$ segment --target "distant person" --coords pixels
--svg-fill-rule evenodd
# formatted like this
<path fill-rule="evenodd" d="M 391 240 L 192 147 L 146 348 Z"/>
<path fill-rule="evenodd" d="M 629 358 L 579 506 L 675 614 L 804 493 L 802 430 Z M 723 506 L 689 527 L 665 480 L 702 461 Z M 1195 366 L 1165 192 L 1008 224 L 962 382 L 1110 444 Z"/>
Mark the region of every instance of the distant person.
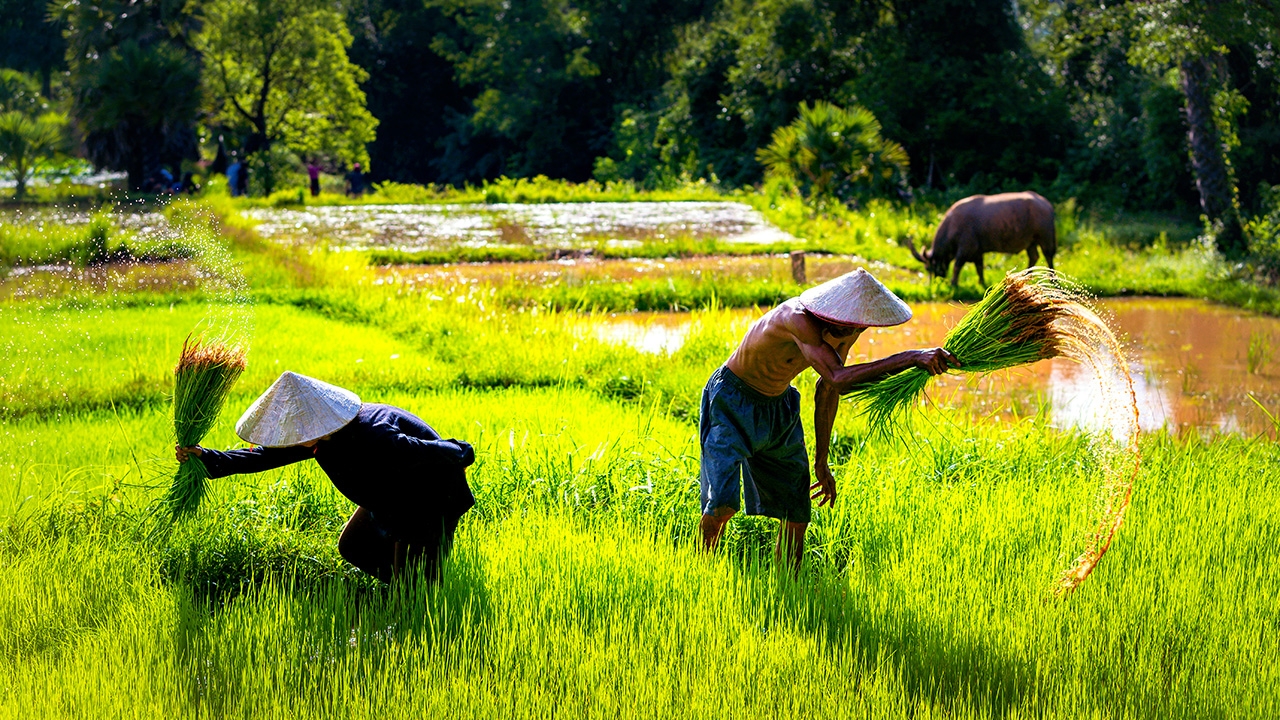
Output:
<path fill-rule="evenodd" d="M 223 452 L 195 446 L 174 448 L 179 463 L 194 455 L 204 464 L 211 478 L 266 471 L 313 458 L 341 493 L 358 506 L 342 530 L 337 546 L 342 557 L 364 572 L 388 583 L 416 565 L 428 579 L 437 579 L 441 559 L 449 551 L 460 517 L 475 504 L 464 470 L 475 461 L 472 446 L 462 440 L 444 439 L 422 420 L 407 411 L 388 405 L 364 403 L 351 391 L 305 376 L 286 371 L 252 404 L 235 425 L 238 436 L 257 447 Z"/>
<path fill-rule="evenodd" d="M 960 363 L 944 348 L 904 351 L 876 361 L 846 366 L 849 351 L 866 328 L 899 325 L 913 317 L 910 308 L 861 267 L 780 304 L 755 322 L 726 363 L 712 374 L 702 394 L 699 428 L 701 450 L 700 489 L 702 512 L 700 528 L 706 550 L 715 548 L 729 519 L 740 510 L 744 493 L 747 513 L 781 519 L 776 549 L 777 558 L 799 569 L 813 498 L 821 505 L 835 503 L 836 487 L 828 462 L 830 438 L 840 396 L 857 386 L 912 367 L 920 367 L 935 376 Z M 811 483 L 800 412 L 800 395 L 790 382 L 809 366 L 819 374 L 813 403 L 816 444 L 814 471 L 818 482 Z"/>
<path fill-rule="evenodd" d="M 312 197 L 317 197 L 320 193 L 320 167 L 313 162 L 308 164 L 307 168 L 310 184 L 310 193 Z"/>
<path fill-rule="evenodd" d="M 240 168 L 236 178 L 237 194 L 240 196 L 248 196 L 248 191 L 250 170 L 246 161 L 239 161 Z"/>
<path fill-rule="evenodd" d="M 237 157 L 227 168 L 226 174 L 228 185 L 228 190 L 231 197 L 237 197 L 240 193 L 239 179 L 243 166 Z"/>
<path fill-rule="evenodd" d="M 346 174 L 345 178 L 346 190 L 347 195 L 353 197 L 358 196 L 363 194 L 365 190 L 365 177 L 361 169 L 361 163 L 355 162 L 352 170 Z"/>

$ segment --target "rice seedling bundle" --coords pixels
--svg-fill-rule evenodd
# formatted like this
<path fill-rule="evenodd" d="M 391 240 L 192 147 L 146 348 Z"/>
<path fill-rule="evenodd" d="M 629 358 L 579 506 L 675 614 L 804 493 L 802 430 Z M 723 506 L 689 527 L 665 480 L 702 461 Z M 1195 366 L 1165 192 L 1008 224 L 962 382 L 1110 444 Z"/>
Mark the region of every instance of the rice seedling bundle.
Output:
<path fill-rule="evenodd" d="M 1070 281 L 1047 268 L 1033 268 L 1007 276 L 995 286 L 948 332 L 942 346 L 957 357 L 962 372 L 983 374 L 1055 357 L 1064 357 L 1089 367 L 1097 381 L 1109 436 L 1097 438 L 1093 449 L 1103 476 L 1097 502 L 1096 520 L 1082 552 L 1058 581 L 1054 592 L 1061 595 L 1071 591 L 1089 575 L 1109 546 L 1123 520 L 1140 460 L 1137 445 L 1137 403 L 1121 346 L 1103 320 L 1089 307 L 1085 295 Z M 889 434 L 897 421 L 918 404 L 932 377 L 923 369 L 911 368 L 856 389 L 850 394 L 859 401 L 872 429 Z"/>
<path fill-rule="evenodd" d="M 246 365 L 244 350 L 238 346 L 229 346 L 217 341 L 207 343 L 187 337 L 176 369 L 173 402 L 173 420 L 177 444 L 184 447 L 198 445 L 215 423 L 227 398 Z M 180 464 L 163 502 L 171 520 L 190 515 L 196 511 L 205 493 L 208 473 L 202 461 L 192 455 Z"/>

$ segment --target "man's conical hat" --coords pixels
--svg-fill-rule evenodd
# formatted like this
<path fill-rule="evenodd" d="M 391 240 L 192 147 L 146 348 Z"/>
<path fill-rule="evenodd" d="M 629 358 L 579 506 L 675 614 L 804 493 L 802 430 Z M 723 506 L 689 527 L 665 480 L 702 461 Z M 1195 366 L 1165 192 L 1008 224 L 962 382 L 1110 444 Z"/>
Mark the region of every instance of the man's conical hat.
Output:
<path fill-rule="evenodd" d="M 286 371 L 250 406 L 237 422 L 236 431 L 238 436 L 247 442 L 268 447 L 285 447 L 318 439 L 340 429 L 356 417 L 361 405 L 360 398 L 350 391 L 309 377 Z"/>
<path fill-rule="evenodd" d="M 810 289 L 800 295 L 799 301 L 804 308 L 822 320 L 840 325 L 877 327 L 899 325 L 911 319 L 912 311 L 905 303 L 863 268 L 858 269 Z"/>

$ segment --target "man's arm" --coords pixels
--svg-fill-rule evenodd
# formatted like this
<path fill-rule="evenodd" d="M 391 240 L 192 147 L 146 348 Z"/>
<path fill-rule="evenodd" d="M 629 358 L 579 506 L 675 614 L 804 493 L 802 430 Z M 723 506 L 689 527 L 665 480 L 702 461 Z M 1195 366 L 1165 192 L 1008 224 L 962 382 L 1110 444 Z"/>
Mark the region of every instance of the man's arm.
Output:
<path fill-rule="evenodd" d="M 885 376 L 913 367 L 919 367 L 934 375 L 944 373 L 951 367 L 959 367 L 959 362 L 952 353 L 942 348 L 903 351 L 876 361 L 846 366 L 834 349 L 822 340 L 821 333 L 808 319 L 799 320 L 800 326 L 791 328 L 796 343 L 805 358 L 821 378 L 833 385 L 838 394 L 846 394 L 858 385 L 873 382 Z"/>
<path fill-rule="evenodd" d="M 275 448 L 258 447 L 223 452 L 197 446 L 193 448 L 176 448 L 180 462 L 194 461 L 203 463 L 211 479 L 215 479 L 235 474 L 244 474 L 262 472 L 305 460 L 314 456 L 313 448 L 298 446 Z"/>
<path fill-rule="evenodd" d="M 814 470 L 816 481 L 811 487 L 812 499 L 817 499 L 820 506 L 833 504 L 836 498 L 836 486 L 828 461 L 833 424 L 837 413 L 840 394 L 831 383 L 820 377 L 815 388 L 815 407 L 814 411 L 815 433 L 815 449 Z"/>

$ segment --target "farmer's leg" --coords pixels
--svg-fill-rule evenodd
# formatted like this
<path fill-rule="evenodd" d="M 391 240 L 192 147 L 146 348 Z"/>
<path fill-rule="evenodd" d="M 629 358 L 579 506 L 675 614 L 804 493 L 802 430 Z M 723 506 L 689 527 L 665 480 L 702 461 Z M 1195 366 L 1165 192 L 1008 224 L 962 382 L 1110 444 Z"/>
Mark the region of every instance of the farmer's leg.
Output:
<path fill-rule="evenodd" d="M 702 536 L 704 549 L 710 551 L 716 547 L 730 518 L 738 511 L 728 505 L 711 509 L 711 513 L 703 514 L 700 523 L 700 529 Z"/>
<path fill-rule="evenodd" d="M 397 577 L 406 572 L 418 573 L 429 582 L 435 582 L 439 579 L 440 567 L 444 557 L 451 548 L 460 516 L 433 516 L 427 519 L 419 536 L 409 541 L 396 544 L 406 548 L 397 568 Z"/>
<path fill-rule="evenodd" d="M 792 388 L 769 409 L 771 432 L 764 447 L 748 460 L 744 473 L 745 508 L 747 512 L 781 519 L 775 554 L 777 561 L 798 571 L 803 554 L 805 532 L 811 517 L 810 478 L 808 458 L 800 415 L 800 396 L 796 388 Z"/>
<path fill-rule="evenodd" d="M 346 524 L 339 539 L 338 548 L 343 558 L 359 569 L 385 582 L 390 582 L 393 576 L 396 558 L 396 543 L 385 535 L 374 520 L 372 514 L 365 508 L 359 507 Z"/>
<path fill-rule="evenodd" d="M 726 368 L 721 367 L 713 374 L 703 391 L 699 421 L 701 455 L 699 484 L 702 515 L 699 525 L 705 550 L 714 549 L 723 533 L 726 524 L 740 506 L 743 465 L 749 451 L 741 429 L 750 424 L 751 411 L 738 386 L 742 383 Z"/>
<path fill-rule="evenodd" d="M 804 542 L 808 523 L 791 522 L 785 520 L 780 523 L 777 545 L 775 549 L 775 561 L 781 565 L 785 561 L 794 571 L 798 572 L 802 563 L 804 548 Z"/>

